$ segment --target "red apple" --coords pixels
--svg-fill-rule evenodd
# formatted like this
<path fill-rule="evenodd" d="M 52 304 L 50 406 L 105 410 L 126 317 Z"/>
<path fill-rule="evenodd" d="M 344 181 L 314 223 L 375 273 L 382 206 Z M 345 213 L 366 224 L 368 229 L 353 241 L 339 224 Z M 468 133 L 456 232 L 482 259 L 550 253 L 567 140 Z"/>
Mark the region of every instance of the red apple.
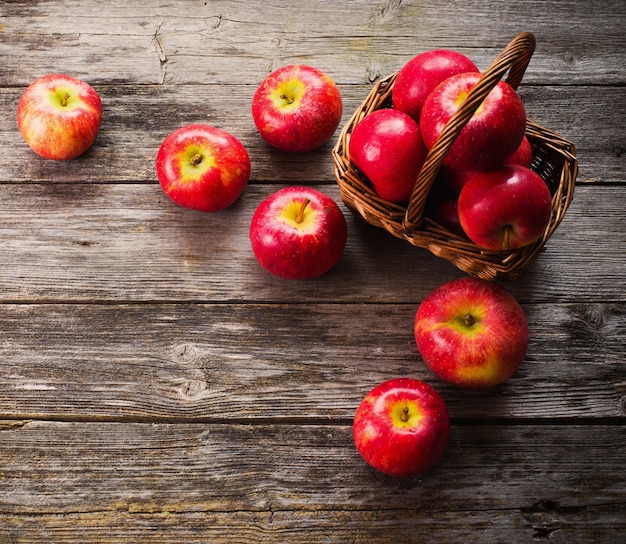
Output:
<path fill-rule="evenodd" d="M 458 52 L 444 49 L 438 49 L 424 52 L 417 55 L 410 60 L 401 68 L 396 77 L 392 91 L 392 102 L 394 108 L 406 113 L 419 122 L 421 111 L 428 94 L 440 83 L 455 74 L 479 71 L 473 62 L 466 56 Z"/>
<path fill-rule="evenodd" d="M 462 130 L 444 159 L 443 164 L 455 168 L 466 170 L 488 170 L 499 165 L 519 147 L 525 134 L 526 118 L 524 106 L 517 92 L 504 81 L 499 81 L 495 87 L 488 95 Z M 420 118 L 420 126 L 425 144 L 430 149 L 438 138 L 449 119 L 453 116 L 480 78 L 480 73 L 465 73 L 452 76 L 438 85 L 427 97 Z"/>
<path fill-rule="evenodd" d="M 350 137 L 348 149 L 351 161 L 369 181 L 378 195 L 383 199 L 393 202 L 403 202 L 409 199 L 421 168 L 427 154 L 427 150 L 423 142 L 418 124 L 408 115 L 398 110 L 388 108 L 376 110 L 366 116 L 355 126 Z"/>
<path fill-rule="evenodd" d="M 507 380 L 518 368 L 524 359 L 528 344 L 528 327 L 524 312 L 514 297 L 499 285 L 486 280 L 470 277 L 465 277 L 442 284 L 424 299 L 417 310 L 414 327 L 417 348 L 427 366 L 444 381 L 465 388 L 482 389 L 494 386 Z"/>
<path fill-rule="evenodd" d="M 516 150 L 508 157 L 504 160 L 502 164 L 515 164 L 523 166 L 530 168 L 532 162 L 533 156 L 532 148 L 530 143 L 526 135 L 525 135 L 521 143 Z"/>
<path fill-rule="evenodd" d="M 394 378 L 380 384 L 372 389 L 363 399 L 356 411 L 353 424 L 353 437 L 357 449 L 365 461 L 374 468 L 388 475 L 396 477 L 410 477 L 423 472 L 435 465 L 442 455 L 447 445 L 450 431 L 450 421 L 448 411 L 444 401 L 434 388 L 424 382 L 410 378 Z"/>
<path fill-rule="evenodd" d="M 279 277 L 287 279 L 307 279 L 319 276 L 331 269 L 338 261 L 344 249 L 347 239 L 347 226 L 345 218 L 335 201 L 329 196 L 313 188 L 295 186 L 281 189 L 267 197 L 258 207 L 252 217 L 250 228 L 250 239 L 253 252 L 260 265 L 269 272 Z"/>
<path fill-rule="evenodd" d="M 233 204 L 242 193 L 248 181 L 251 171 L 249 155 L 241 142 L 231 134 L 219 128 L 203 124 L 190 124 L 171 132 L 163 141 L 156 156 L 156 170 L 158 179 L 163 190 L 170 199 L 180 206 L 204 212 L 216 212 Z"/>
<path fill-rule="evenodd" d="M 459 218 L 464 231 L 475 244 L 486 249 L 497 250 L 511 250 L 531 244 L 541 237 L 549 224 L 552 212 L 551 194 L 544 180 L 536 173 L 528 168 L 517 165 L 505 165 L 490 171 L 478 173 L 467 182 L 460 193 L 458 207 Z"/>
<path fill-rule="evenodd" d="M 306 65 L 296 64 L 277 69 L 264 79 L 255 92 L 252 102 L 252 114 L 254 122 L 259 132 L 269 145 L 284 151 L 297 153 L 310 151 L 319 147 L 328 141 L 333 135 L 341 120 L 342 112 L 342 99 L 338 88 L 330 77 L 318 69 Z"/>
<path fill-rule="evenodd" d="M 477 171 L 467 170 L 462 170 L 444 165 L 442 165 L 437 175 L 437 182 L 441 187 L 445 191 L 452 195 L 459 195 L 461 190 L 468 180 L 477 173 Z M 533 158 L 531 144 L 525 134 L 521 143 L 516 150 L 501 163 L 504 164 L 517 164 L 523 166 L 530 167 Z"/>
<path fill-rule="evenodd" d="M 64 74 L 50 74 L 37 79 L 28 86 L 21 96 L 17 110 L 17 122 L 19 130 L 27 143 L 35 153 L 46 159 L 66 160 L 76 158 L 92 146 L 98 133 L 102 117 L 102 104 L 99 95 L 88 83 Z"/>

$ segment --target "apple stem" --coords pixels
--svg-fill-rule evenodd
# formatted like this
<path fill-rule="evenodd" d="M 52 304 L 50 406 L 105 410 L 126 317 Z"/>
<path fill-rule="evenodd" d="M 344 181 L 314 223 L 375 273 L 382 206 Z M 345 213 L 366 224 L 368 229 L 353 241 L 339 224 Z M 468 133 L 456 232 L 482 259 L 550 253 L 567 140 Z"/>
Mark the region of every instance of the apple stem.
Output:
<path fill-rule="evenodd" d="M 306 208 L 310 202 L 310 199 L 306 198 L 302 203 L 299 209 L 295 219 L 296 223 L 301 224 L 304 218 L 304 213 Z"/>
<path fill-rule="evenodd" d="M 190 160 L 191 164 L 195 166 L 199 165 L 202 161 L 203 160 L 203 156 L 199 153 L 196 153 L 196 154 L 192 156 Z"/>
<path fill-rule="evenodd" d="M 70 94 L 66 92 L 60 103 L 63 107 L 67 106 L 69 100 L 71 96 Z"/>
<path fill-rule="evenodd" d="M 402 422 L 407 422 L 409 419 L 409 410 L 408 406 L 404 406 L 401 413 L 400 418 Z"/>
<path fill-rule="evenodd" d="M 464 316 L 464 323 L 466 327 L 470 327 L 474 325 L 475 323 L 475 319 L 472 314 L 469 314 L 469 313 Z"/>
<path fill-rule="evenodd" d="M 509 250 L 510 246 L 510 237 L 511 229 L 512 229 L 511 225 L 506 225 L 504 226 L 503 239 L 503 249 L 505 250 Z"/>
<path fill-rule="evenodd" d="M 286 101 L 288 104 L 292 104 L 294 101 L 295 100 L 291 97 L 285 94 L 281 94 L 280 97 L 281 99 Z"/>

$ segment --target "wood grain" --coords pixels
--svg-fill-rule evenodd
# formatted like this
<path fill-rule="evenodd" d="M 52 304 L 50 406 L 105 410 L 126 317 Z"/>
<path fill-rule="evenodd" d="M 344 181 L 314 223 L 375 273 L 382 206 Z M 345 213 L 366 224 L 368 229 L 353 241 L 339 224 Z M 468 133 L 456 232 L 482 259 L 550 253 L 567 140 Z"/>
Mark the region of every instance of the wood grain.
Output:
<path fill-rule="evenodd" d="M 0 494 L 0 511 L 5 512 L 4 535 L 25 529 L 55 533 L 63 541 L 62 531 L 79 528 L 96 542 L 115 536 L 116 541 L 128 542 L 150 528 L 171 539 L 179 527 L 192 542 L 208 538 L 273 542 L 322 538 L 324 532 L 356 542 L 410 542 L 434 528 L 440 534 L 463 534 L 486 523 L 487 536 L 497 529 L 514 538 L 531 538 L 542 529 L 560 542 L 587 534 L 593 541 L 616 542 L 614 531 L 624 530 L 624 453 L 624 427 L 586 426 L 453 427 L 448 449 L 437 467 L 421 478 L 399 480 L 380 476 L 362 462 L 354 449 L 349 426 L 233 425 L 165 425 L 29 422 L 0 430 L 6 444 L 0 451 L 1 481 L 37 481 L 31 491 L 22 487 L 4 488 Z M 446 532 L 444 511 L 464 519 L 452 533 Z M 603 526 L 587 522 L 588 511 L 593 519 L 605 519 Z"/>
<path fill-rule="evenodd" d="M 19 98 L 24 88 L 0 89 L 0 109 L 5 112 L 0 118 L 0 145 L 5 152 L 0 157 L 0 182 L 13 183 L 45 182 L 118 183 L 153 183 L 156 179 L 154 160 L 161 142 L 171 131 L 186 124 L 199 122 L 211 124 L 229 131 L 242 142 L 250 154 L 252 166 L 251 182 L 294 183 L 322 182 L 331 184 L 335 182 L 331 150 L 334 140 L 317 150 L 304 156 L 285 153 L 270 149 L 256 131 L 250 111 L 250 106 L 256 85 L 146 85 L 142 86 L 103 83 L 94 86 L 102 96 L 104 109 L 102 126 L 94 146 L 84 155 L 72 163 L 49 161 L 38 158 L 27 146 L 18 133 L 15 115 Z M 530 119 L 560 134 L 575 144 L 580 165 L 579 182 L 623 183 L 626 111 L 615 106 L 623 101 L 623 87 L 569 86 L 534 86 L 523 83 L 520 92 Z M 344 105 L 343 124 L 366 97 L 371 85 L 339 85 Z M 592 108 L 580 108 L 580 104 L 593 104 Z M 390 67 L 383 75 L 393 72 Z"/>
<path fill-rule="evenodd" d="M 522 544 L 532 542 L 621 544 L 626 530 L 626 385 L 623 368 L 626 355 L 625 102 L 626 5 L 621 1 L 431 1 L 391 0 L 328 2 L 157 0 L 12 0 L 0 2 L 0 451 L 0 540 L 1 544 L 146 543 L 408 544 L 428 541 Z M 324 277 L 302 283 L 270 277 L 255 261 L 248 240 L 249 219 L 262 199 L 287 184 L 312 185 L 339 200 L 329 143 L 309 155 L 291 155 L 270 149 L 256 132 L 249 108 L 256 86 L 273 68 L 298 62 L 317 66 L 336 80 L 344 100 L 343 123 L 367 95 L 374 81 L 395 71 L 418 52 L 441 47 L 464 52 L 484 70 L 509 40 L 522 31 L 533 31 L 538 43 L 520 90 L 529 118 L 574 142 L 580 166 L 574 200 L 546 249 L 518 280 L 502 283 L 520 302 L 529 320 L 530 342 L 524 363 L 508 382 L 484 392 L 464 391 L 442 383 L 425 368 L 415 346 L 412 327 L 417 306 L 434 287 L 463 274 L 451 265 L 347 214 L 349 241 L 339 264 Z M 433 383 L 447 403 L 453 422 L 451 441 L 439 465 L 408 481 L 388 478 L 372 470 L 359 457 L 351 437 L 351 419 L 363 395 L 374 385 L 401 374 Z M 216 215 L 179 209 L 164 196 L 156 180 L 154 159 L 165 135 L 190 122 L 205 122 L 228 130 L 245 144 L 252 161 L 252 178 L 236 205 Z M 36 76 L 63 71 L 92 83 L 104 100 L 104 120 L 94 147 L 78 159 L 64 163 L 35 157 L 18 133 L 15 114 L 21 92 Z"/>
<path fill-rule="evenodd" d="M 193 305 L 0 305 L 0 320 L 3 324 L 3 344 L 0 348 L 0 376 L 4 376 L 0 399 L 5 417 L 72 420 L 213 421 L 333 421 L 350 422 L 362 396 L 380 381 L 407 375 L 432 383 L 444 396 L 453 420 L 554 420 L 623 418 L 625 409 L 626 389 L 623 379 L 623 339 L 626 334 L 626 309 L 624 304 L 524 304 L 530 325 L 530 345 L 522 367 L 506 384 L 482 393 L 469 393 L 441 383 L 424 365 L 415 346 L 412 327 L 417 304 L 261 304 Z"/>
<path fill-rule="evenodd" d="M 529 80 L 562 84 L 597 82 L 604 84 L 623 84 L 626 78 L 623 62 L 625 7 L 620 0 L 592 0 L 583 5 L 559 0 L 549 8 L 540 0 L 505 3 L 474 0 L 462 2 L 412 2 L 392 0 L 342 2 L 331 5 L 319 1 L 307 3 L 305 8 L 286 10 L 279 0 L 248 0 L 243 8 L 237 0 L 186 3 L 168 2 L 75 0 L 44 6 L 38 1 L 3 2 L 1 10 L 7 69 L 0 75 L 0 85 L 26 84 L 43 73 L 66 71 L 97 82 L 117 82 L 147 84 L 251 84 L 281 65 L 299 62 L 313 64 L 333 75 L 339 83 L 364 83 L 400 68 L 410 57 L 426 49 L 451 48 L 469 54 L 483 70 L 513 37 L 524 30 L 536 33 L 539 43 Z"/>
<path fill-rule="evenodd" d="M 0 301 L 184 301 L 207 302 L 250 301 L 264 302 L 309 301 L 337 301 L 417 302 L 446 278 L 450 279 L 461 274 L 453 265 L 367 224 L 345 211 L 349 224 L 348 246 L 337 266 L 326 275 L 309 282 L 290 282 L 272 277 L 259 267 L 251 250 L 248 233 L 251 216 L 260 202 L 281 186 L 251 184 L 234 207 L 213 215 L 181 209 L 169 201 L 156 183 L 148 185 L 112 184 L 50 184 L 0 185 L 2 243 L 0 249 L 5 261 L 0 271 Z M 624 301 L 626 286 L 623 264 L 626 241 L 619 233 L 623 231 L 626 194 L 620 187 L 580 187 L 576 191 L 570 210 L 538 259 L 517 282 L 507 284 L 520 300 L 563 300 L 566 296 L 576 300 Z M 339 201 L 337 185 L 315 185 Z"/>

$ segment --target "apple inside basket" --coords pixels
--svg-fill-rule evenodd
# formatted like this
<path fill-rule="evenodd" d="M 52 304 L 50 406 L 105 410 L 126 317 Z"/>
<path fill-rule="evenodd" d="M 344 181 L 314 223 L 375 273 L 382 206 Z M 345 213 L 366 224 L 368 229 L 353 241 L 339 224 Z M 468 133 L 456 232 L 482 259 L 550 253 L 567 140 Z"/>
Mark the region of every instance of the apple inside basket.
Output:
<path fill-rule="evenodd" d="M 352 131 L 364 117 L 376 110 L 392 107 L 391 97 L 397 73 L 391 74 L 377 83 L 343 128 L 332 152 L 335 166 L 335 174 L 342 200 L 349 210 L 372 225 L 383 228 L 395 236 L 451 262 L 460 269 L 473 276 L 491 280 L 503 278 L 514 278 L 536 258 L 562 219 L 573 197 L 578 165 L 575 146 L 566 139 L 528 119 L 526 123 L 526 134 L 533 151 L 532 169 L 546 182 L 552 196 L 552 214 L 543 235 L 532 244 L 512 250 L 488 250 L 478 246 L 467 238 L 451 232 L 425 215 L 426 202 L 443 161 L 459 133 L 495 85 L 508 73 L 506 81 L 514 90 L 518 88 L 535 47 L 535 37 L 529 33 L 522 33 L 510 42 L 482 75 L 457 112 L 450 120 L 428 153 L 408 202 L 399 204 L 382 199 L 350 160 L 348 148 Z"/>

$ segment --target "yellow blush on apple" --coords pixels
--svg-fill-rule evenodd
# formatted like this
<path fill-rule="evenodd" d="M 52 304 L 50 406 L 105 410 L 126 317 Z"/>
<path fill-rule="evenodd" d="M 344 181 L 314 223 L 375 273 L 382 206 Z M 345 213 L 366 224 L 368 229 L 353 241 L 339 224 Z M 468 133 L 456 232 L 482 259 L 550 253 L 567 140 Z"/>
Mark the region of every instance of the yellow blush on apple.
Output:
<path fill-rule="evenodd" d="M 69 160 L 80 156 L 92 146 L 98 134 L 102 117 L 102 103 L 99 95 L 88 83 L 64 74 L 50 74 L 39 78 L 30 84 L 23 93 L 18 104 L 17 113 L 18 128 L 24 139 L 31 149 L 43 158 L 57 160 Z"/>
<path fill-rule="evenodd" d="M 443 399 L 433 387 L 422 381 L 412 378 L 400 377 L 388 380 L 376 386 L 364 396 L 356 411 L 353 422 L 353 437 L 357 450 L 365 461 L 378 471 L 393 477 L 411 477 L 430 469 L 439 461 L 446 448 L 450 431 L 450 420 L 447 408 Z"/>
<path fill-rule="evenodd" d="M 251 172 L 250 158 L 243 144 L 231 134 L 220 128 L 204 124 L 190 124 L 179 128 L 170 133 L 162 142 L 157 154 L 155 166 L 158 180 L 165 194 L 179 206 L 204 212 L 217 212 L 230 206 L 238 199 L 246 186 Z"/>
<path fill-rule="evenodd" d="M 269 145 L 285 152 L 300 153 L 312 151 L 330 140 L 341 121 L 342 111 L 342 99 L 338 87 L 330 77 L 319 69 L 301 64 L 293 64 L 279 68 L 271 73 L 259 84 L 252 99 L 251 110 L 254 123 L 259 133 Z"/>
<path fill-rule="evenodd" d="M 337 204 L 331 197 L 316 189 L 304 186 L 289 186 L 274 192 L 263 200 L 254 212 L 250 225 L 249 236 L 252 249 L 257 261 L 265 270 L 278 277 L 294 280 L 312 279 L 326 273 L 337 263 L 343 252 L 347 239 L 347 224 L 344 216 Z"/>
<path fill-rule="evenodd" d="M 505 381 L 515 373 L 524 359 L 528 345 L 528 327 L 525 315 L 517 300 L 501 286 L 483 279 L 466 277 L 444 283 L 427 295 L 416 312 L 414 330 L 417 348 L 424 362 L 438 377 L 447 382 L 464 388 L 481 389 L 492 387 Z"/>

